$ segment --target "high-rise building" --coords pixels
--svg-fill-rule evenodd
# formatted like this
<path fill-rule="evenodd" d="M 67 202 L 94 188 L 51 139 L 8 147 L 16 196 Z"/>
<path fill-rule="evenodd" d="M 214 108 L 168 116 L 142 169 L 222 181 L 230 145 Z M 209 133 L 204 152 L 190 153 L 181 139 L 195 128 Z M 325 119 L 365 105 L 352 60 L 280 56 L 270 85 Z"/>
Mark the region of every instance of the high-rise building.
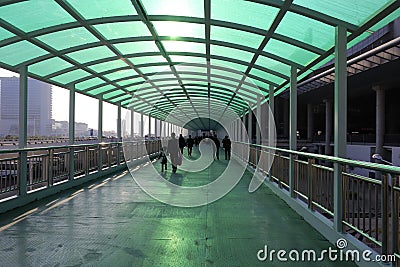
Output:
<path fill-rule="evenodd" d="M 32 79 L 28 79 L 28 108 L 27 112 L 28 136 L 50 136 L 52 133 L 52 94 L 51 85 Z M 19 78 L 15 77 L 0 77 L 0 136 L 12 135 L 17 136 L 19 131 Z"/>

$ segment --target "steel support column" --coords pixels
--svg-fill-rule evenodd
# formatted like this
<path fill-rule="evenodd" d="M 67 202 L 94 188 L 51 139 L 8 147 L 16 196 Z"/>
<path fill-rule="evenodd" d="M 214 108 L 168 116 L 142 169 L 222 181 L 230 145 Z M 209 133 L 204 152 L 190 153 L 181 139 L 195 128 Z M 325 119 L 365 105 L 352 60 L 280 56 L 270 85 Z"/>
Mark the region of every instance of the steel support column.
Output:
<path fill-rule="evenodd" d="M 266 128 L 266 125 L 263 125 L 262 122 L 261 117 L 262 119 L 262 109 L 261 102 L 263 98 L 260 94 L 257 98 L 256 121 L 256 144 L 260 145 L 261 143 L 261 135 L 262 131 Z"/>
<path fill-rule="evenodd" d="M 297 68 L 293 66 L 291 67 L 290 84 L 290 95 L 289 124 L 289 149 L 294 151 L 297 150 Z M 294 161 L 295 159 L 292 153 L 289 160 L 289 188 L 290 194 L 293 198 L 295 195 L 295 178 Z"/>
<path fill-rule="evenodd" d="M 20 75 L 19 80 L 19 136 L 18 145 L 19 149 L 24 149 L 27 145 L 27 104 L 28 86 L 27 67 L 23 65 L 19 70 Z M 27 151 L 21 151 L 19 157 L 20 155 L 19 168 L 19 196 L 27 196 L 27 164 L 28 166 L 27 157 Z"/>
<path fill-rule="evenodd" d="M 122 119 L 121 118 L 121 111 L 122 113 L 121 107 L 121 103 L 118 103 L 117 108 L 118 106 L 117 123 L 117 136 L 118 142 L 120 142 L 122 141 L 121 124 Z M 117 165 L 120 165 L 121 154 L 120 151 L 120 144 L 118 144 L 117 157 Z"/>
<path fill-rule="evenodd" d="M 144 118 L 143 113 L 139 114 L 141 115 L 140 126 L 140 137 L 142 137 L 143 139 L 144 135 Z"/>
<path fill-rule="evenodd" d="M 346 60 L 347 32 L 344 26 L 338 25 L 335 30 L 335 74 L 334 97 L 334 156 L 345 158 L 346 156 L 346 149 L 347 139 L 346 135 L 347 129 L 347 79 Z M 339 163 L 334 163 L 334 228 L 339 232 L 343 232 L 343 196 L 342 167 Z"/>
<path fill-rule="evenodd" d="M 103 98 L 101 94 L 98 99 L 99 103 L 98 110 L 98 143 L 102 143 L 103 141 Z M 99 155 L 98 170 L 101 171 L 103 166 L 103 160 L 102 145 L 99 145 Z"/>
<path fill-rule="evenodd" d="M 69 94 L 70 92 L 69 99 L 69 145 L 74 145 L 75 143 L 75 85 L 72 85 L 69 89 Z M 75 169 L 74 164 L 74 148 L 70 148 L 69 163 L 69 179 L 71 182 L 74 178 L 74 173 Z"/>
<path fill-rule="evenodd" d="M 253 142 L 253 130 L 252 132 L 253 125 L 252 127 L 253 119 L 252 121 L 253 117 L 253 112 L 251 108 L 249 110 L 247 123 L 248 125 L 248 131 L 249 143 L 252 144 Z"/>
<path fill-rule="evenodd" d="M 308 103 L 307 106 L 307 139 L 310 141 L 312 141 L 314 133 L 314 122 L 313 109 L 313 105 L 310 103 Z"/>
<path fill-rule="evenodd" d="M 132 108 L 130 114 L 131 118 L 130 116 L 131 121 L 130 130 L 131 136 L 131 140 L 133 140 L 134 136 L 134 121 L 135 123 L 134 116 L 134 112 Z"/>

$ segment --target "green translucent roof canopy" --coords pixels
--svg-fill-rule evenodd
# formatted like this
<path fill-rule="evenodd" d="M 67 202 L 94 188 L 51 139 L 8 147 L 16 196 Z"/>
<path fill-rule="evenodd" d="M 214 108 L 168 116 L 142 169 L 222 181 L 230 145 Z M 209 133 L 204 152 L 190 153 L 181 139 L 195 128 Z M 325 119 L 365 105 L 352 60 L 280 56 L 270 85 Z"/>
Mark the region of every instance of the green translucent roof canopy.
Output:
<path fill-rule="evenodd" d="M 400 15 L 399 1 L 393 0 L 281 0 L 256 0 L 252 1 L 234 0 L 113 0 L 31 0 L 27 1 L 1 1 L 0 6 L 0 67 L 18 72 L 20 67 L 28 66 L 28 76 L 67 88 L 75 87 L 77 91 L 95 97 L 101 96 L 106 102 L 117 103 L 160 119 L 166 119 L 170 111 L 185 101 L 190 102 L 189 108 L 195 109 L 203 104 L 226 103 L 237 115 L 256 103 L 258 96 L 268 97 L 269 87 L 274 86 L 276 95 L 287 88 L 291 65 L 297 67 L 299 76 L 305 75 L 333 58 L 336 25 L 342 25 L 347 28 L 349 45 L 364 38 Z"/>

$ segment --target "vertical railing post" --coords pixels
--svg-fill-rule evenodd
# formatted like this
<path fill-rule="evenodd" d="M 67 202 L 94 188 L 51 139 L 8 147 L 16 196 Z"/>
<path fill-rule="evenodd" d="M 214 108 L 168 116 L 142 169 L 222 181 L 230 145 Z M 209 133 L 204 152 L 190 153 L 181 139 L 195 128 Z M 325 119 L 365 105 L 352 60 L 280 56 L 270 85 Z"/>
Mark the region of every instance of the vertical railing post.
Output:
<path fill-rule="evenodd" d="M 399 233 L 398 224 L 399 224 L 398 220 L 399 216 L 398 201 L 399 198 L 396 193 L 395 188 L 399 186 L 399 176 L 392 176 L 391 182 L 391 249 L 390 254 L 398 253 L 398 243 Z"/>
<path fill-rule="evenodd" d="M 117 164 L 119 167 L 121 160 L 121 154 L 120 147 L 119 145 L 122 140 L 122 133 L 121 128 L 122 124 L 121 113 L 121 104 L 119 101 L 118 106 L 117 124 L 117 136 L 118 140 L 117 149 Z"/>
<path fill-rule="evenodd" d="M 53 167 L 54 159 L 54 151 L 53 149 L 49 149 L 48 162 L 49 166 L 48 167 L 48 175 L 47 179 L 48 187 L 52 186 L 53 184 L 53 171 L 54 165 Z"/>
<path fill-rule="evenodd" d="M 308 202 L 308 208 L 312 210 L 313 208 L 313 191 L 314 173 L 314 169 L 313 164 L 315 163 L 315 159 L 308 158 L 307 171 L 307 180 Z"/>
<path fill-rule="evenodd" d="M 381 207 L 382 227 L 382 255 L 387 255 L 388 253 L 388 225 L 389 221 L 388 216 L 389 218 L 388 207 L 388 200 L 389 196 L 388 191 L 388 175 L 386 174 L 382 174 L 381 177 Z"/>
<path fill-rule="evenodd" d="M 84 151 L 84 157 L 85 175 L 88 175 L 89 173 L 90 166 L 89 161 L 89 146 L 85 146 Z"/>

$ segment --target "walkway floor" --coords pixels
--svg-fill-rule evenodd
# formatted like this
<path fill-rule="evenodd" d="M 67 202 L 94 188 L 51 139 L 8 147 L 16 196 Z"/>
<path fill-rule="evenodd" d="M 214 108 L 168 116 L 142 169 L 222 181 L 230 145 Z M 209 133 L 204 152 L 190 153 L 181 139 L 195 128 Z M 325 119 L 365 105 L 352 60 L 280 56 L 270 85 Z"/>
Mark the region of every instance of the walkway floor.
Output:
<path fill-rule="evenodd" d="M 333 246 L 265 186 L 250 194 L 247 189 L 252 176 L 247 171 L 239 183 L 228 195 L 213 203 L 198 208 L 178 208 L 161 203 L 146 195 L 134 182 L 129 173 L 125 172 L 98 181 L 80 188 L 71 190 L 57 196 L 40 201 L 2 215 L 0 221 L 0 266 L 167 266 L 334 266 L 356 266 L 352 263 L 338 262 L 279 262 L 275 256 L 273 262 L 268 261 L 262 262 L 257 259 L 257 252 L 267 244 L 269 250 L 296 250 L 314 249 L 318 252 Z M 209 168 L 198 175 L 188 174 L 178 171 L 181 176 L 180 181 L 183 185 L 194 185 L 212 180 L 226 167 L 226 160 L 220 160 L 213 163 Z M 165 178 L 171 179 L 170 168 Z M 155 167 L 160 168 L 158 161 Z"/>

